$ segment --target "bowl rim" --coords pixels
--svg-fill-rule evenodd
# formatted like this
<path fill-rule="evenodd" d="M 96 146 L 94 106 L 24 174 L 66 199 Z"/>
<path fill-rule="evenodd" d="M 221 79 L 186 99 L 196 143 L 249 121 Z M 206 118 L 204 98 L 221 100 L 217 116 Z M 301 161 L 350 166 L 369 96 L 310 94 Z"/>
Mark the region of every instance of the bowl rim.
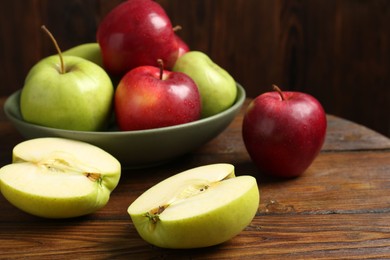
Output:
<path fill-rule="evenodd" d="M 138 135 L 156 133 L 163 132 L 171 130 L 176 130 L 180 128 L 186 128 L 194 126 L 199 125 L 205 124 L 213 120 L 218 117 L 222 117 L 240 108 L 243 104 L 246 98 L 246 92 L 244 88 L 240 84 L 236 82 L 237 92 L 237 96 L 235 101 L 232 106 L 225 110 L 219 113 L 209 117 L 203 118 L 187 123 L 170 126 L 141 130 L 123 131 L 119 130 L 97 131 L 84 131 L 70 130 L 50 127 L 29 123 L 25 121 L 20 117 L 19 98 L 21 93 L 21 89 L 16 91 L 7 98 L 4 104 L 3 109 L 4 113 L 10 120 L 18 123 L 25 126 L 33 126 L 38 129 L 46 130 L 51 131 L 57 131 L 63 133 L 73 134 L 80 133 L 90 135 L 96 135 L 100 136 L 109 135 Z M 15 104 L 11 102 L 15 99 L 17 99 L 17 104 L 18 115 L 13 114 L 11 106 Z"/>

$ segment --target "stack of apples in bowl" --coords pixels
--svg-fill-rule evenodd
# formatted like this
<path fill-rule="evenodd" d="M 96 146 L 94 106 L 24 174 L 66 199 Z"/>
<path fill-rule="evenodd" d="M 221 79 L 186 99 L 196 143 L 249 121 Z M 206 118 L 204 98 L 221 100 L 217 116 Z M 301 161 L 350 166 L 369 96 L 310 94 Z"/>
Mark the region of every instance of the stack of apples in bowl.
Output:
<path fill-rule="evenodd" d="M 188 45 L 178 36 L 167 14 L 159 4 L 153 1 L 131 0 L 118 5 L 105 16 L 99 25 L 96 34 L 96 42 L 83 44 L 62 52 L 54 37 L 46 27 L 43 28 L 49 36 L 57 50 L 56 54 L 43 59 L 33 66 L 27 75 L 22 89 L 14 94 L 7 100 L 4 108 L 6 114 L 23 136 L 29 139 L 40 137 L 59 137 L 88 142 L 105 150 L 118 159 L 124 167 L 142 167 L 161 164 L 190 152 L 215 137 L 227 127 L 239 110 L 245 100 L 245 91 L 232 77 L 228 72 L 216 64 L 205 54 L 199 51 L 189 49 Z"/>

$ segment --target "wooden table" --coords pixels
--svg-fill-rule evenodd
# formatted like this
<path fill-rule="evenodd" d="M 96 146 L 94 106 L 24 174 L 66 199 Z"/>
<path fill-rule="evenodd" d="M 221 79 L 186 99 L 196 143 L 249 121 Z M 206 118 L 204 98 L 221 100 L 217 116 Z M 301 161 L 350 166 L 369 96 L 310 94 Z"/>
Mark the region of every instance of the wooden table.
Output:
<path fill-rule="evenodd" d="M 0 195 L 0 258 L 73 259 L 147 259 L 155 258 L 170 259 L 174 258 L 229 259 L 235 258 L 314 259 L 337 259 L 390 258 L 390 140 L 367 128 L 337 117 L 329 115 L 326 141 L 320 154 L 303 176 L 289 180 L 281 180 L 260 176 L 248 155 L 241 138 L 242 112 L 223 133 L 206 145 L 194 152 L 169 164 L 151 169 L 124 171 L 119 185 L 113 193 L 107 207 L 94 214 L 79 218 L 64 220 L 47 220 L 28 215 L 15 208 Z M 240 234 L 226 243 L 208 248 L 192 250 L 169 250 L 157 248 L 146 243 L 138 235 L 127 213 L 127 207 L 146 189 L 173 174 L 192 167 L 217 162 L 227 162 L 235 165 L 237 174 L 250 174 L 256 176 L 261 194 L 261 201 L 256 216 L 250 225 Z M 0 111 L 0 134 L 1 142 L 0 167 L 11 162 L 11 148 L 23 139 Z M 4 104 L 4 97 L 0 104 Z"/>

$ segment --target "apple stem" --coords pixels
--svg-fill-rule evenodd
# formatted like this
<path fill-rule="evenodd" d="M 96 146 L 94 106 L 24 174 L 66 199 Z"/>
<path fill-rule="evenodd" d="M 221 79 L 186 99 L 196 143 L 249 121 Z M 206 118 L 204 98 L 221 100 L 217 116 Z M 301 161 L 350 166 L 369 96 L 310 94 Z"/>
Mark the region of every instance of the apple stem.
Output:
<path fill-rule="evenodd" d="M 176 32 L 182 29 L 182 26 L 178 25 L 177 25 L 172 28 L 174 32 Z"/>
<path fill-rule="evenodd" d="M 157 62 L 160 68 L 160 73 L 159 77 L 161 81 L 163 78 L 164 63 L 162 59 L 158 59 Z"/>
<path fill-rule="evenodd" d="M 284 95 L 282 91 L 277 85 L 273 84 L 272 86 L 274 91 L 277 91 L 281 97 L 282 101 L 286 100 L 285 99 Z"/>
<path fill-rule="evenodd" d="M 56 40 L 52 34 L 46 27 L 45 25 L 42 25 L 41 28 L 43 30 L 46 32 L 52 41 L 58 53 L 60 60 L 60 73 L 63 74 L 65 73 L 65 68 L 62 53 L 58 44 Z"/>

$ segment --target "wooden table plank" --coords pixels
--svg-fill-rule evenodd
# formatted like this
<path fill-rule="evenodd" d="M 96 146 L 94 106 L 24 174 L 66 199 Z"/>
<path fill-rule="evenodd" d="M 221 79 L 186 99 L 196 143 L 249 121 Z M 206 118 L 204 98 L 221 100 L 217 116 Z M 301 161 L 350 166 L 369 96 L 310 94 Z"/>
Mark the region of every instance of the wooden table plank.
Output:
<path fill-rule="evenodd" d="M 324 151 L 347 150 L 365 150 L 370 149 L 374 150 L 385 149 L 390 149 L 390 139 L 366 127 L 344 119 L 342 120 L 333 120 L 337 117 L 330 115 L 327 116 L 328 124 L 327 135 L 323 149 Z"/>
<path fill-rule="evenodd" d="M 231 240 L 223 244 L 204 249 L 182 250 L 171 250 L 154 247 L 139 239 L 133 226 L 127 221 L 111 221 L 105 222 L 80 219 L 74 221 L 62 222 L 52 221 L 12 224 L 2 227 L 0 237 L 2 251 L 1 257 L 6 258 L 53 259 L 85 258 L 94 259 L 199 259 L 267 258 L 280 259 L 350 259 L 385 258 L 390 255 L 390 214 L 346 214 L 314 215 L 288 214 L 286 215 L 258 215 L 251 224 L 240 234 Z"/>

